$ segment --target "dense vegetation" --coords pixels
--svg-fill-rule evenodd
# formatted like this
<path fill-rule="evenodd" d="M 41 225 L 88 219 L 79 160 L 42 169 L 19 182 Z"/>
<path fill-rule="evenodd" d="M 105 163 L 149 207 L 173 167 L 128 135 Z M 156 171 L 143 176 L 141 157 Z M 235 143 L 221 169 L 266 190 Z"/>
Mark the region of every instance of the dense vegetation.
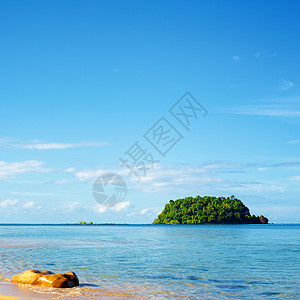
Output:
<path fill-rule="evenodd" d="M 153 224 L 231 224 L 253 224 L 268 223 L 268 219 L 262 216 L 258 217 L 253 215 L 251 216 L 248 208 L 238 199 L 233 196 L 225 198 L 226 197 L 216 197 L 206 196 L 202 197 L 198 196 L 194 198 L 190 197 L 179 199 L 175 201 L 171 200 L 168 204 L 166 204 L 164 209 L 158 217 L 154 220 Z"/>

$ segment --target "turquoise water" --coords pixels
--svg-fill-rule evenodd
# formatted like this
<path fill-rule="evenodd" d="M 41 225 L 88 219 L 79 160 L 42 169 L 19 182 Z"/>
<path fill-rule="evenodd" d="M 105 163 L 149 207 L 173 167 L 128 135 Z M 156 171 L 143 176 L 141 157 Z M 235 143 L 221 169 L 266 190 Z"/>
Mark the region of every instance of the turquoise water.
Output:
<path fill-rule="evenodd" d="M 300 281 L 300 225 L 130 225 L 103 225 L 101 226 L 0 226 L 0 275 L 10 277 L 27 269 L 46 269 L 58 272 L 72 270 L 79 276 L 82 286 L 76 289 L 76 293 L 65 295 L 65 297 L 83 299 L 129 298 L 156 299 L 294 299 L 300 299 L 299 285 Z M 123 291 L 119 295 L 113 294 L 117 291 Z"/>

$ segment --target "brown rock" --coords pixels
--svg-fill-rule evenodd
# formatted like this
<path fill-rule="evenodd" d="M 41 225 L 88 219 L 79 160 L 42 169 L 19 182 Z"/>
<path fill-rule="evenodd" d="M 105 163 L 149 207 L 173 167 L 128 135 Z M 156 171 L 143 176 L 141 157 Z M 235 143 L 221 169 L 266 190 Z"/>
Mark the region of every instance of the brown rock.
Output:
<path fill-rule="evenodd" d="M 268 220 L 269 222 L 268 218 L 267 218 L 262 215 L 258 217 L 260 218 L 259 219 L 262 224 L 268 224 Z"/>
<path fill-rule="evenodd" d="M 11 282 L 16 283 L 28 284 L 35 285 L 40 285 L 58 288 L 68 288 L 80 285 L 79 284 L 79 280 L 77 276 L 74 272 L 69 272 L 60 274 L 56 274 L 49 271 L 28 270 L 20 274 L 13 276 Z"/>

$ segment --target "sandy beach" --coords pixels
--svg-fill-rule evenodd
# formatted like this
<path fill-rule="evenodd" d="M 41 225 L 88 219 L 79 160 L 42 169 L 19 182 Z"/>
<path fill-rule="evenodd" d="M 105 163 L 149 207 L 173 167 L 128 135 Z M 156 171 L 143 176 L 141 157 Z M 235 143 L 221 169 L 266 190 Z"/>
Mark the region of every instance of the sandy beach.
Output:
<path fill-rule="evenodd" d="M 43 294 L 31 291 L 31 290 L 26 287 L 23 287 L 1 279 L 0 284 L 0 300 L 18 300 L 16 299 L 22 300 L 43 299 L 51 299 L 50 295 Z"/>
<path fill-rule="evenodd" d="M 143 297 L 136 295 L 135 291 L 109 290 L 101 290 L 90 288 L 78 287 L 70 289 L 58 289 L 58 290 L 46 287 L 15 284 L 12 283 L 2 277 L 0 280 L 0 300 L 30 300 L 39 299 L 43 300 L 71 298 L 85 300 L 89 299 L 93 296 L 93 299 L 143 299 Z"/>
<path fill-rule="evenodd" d="M 16 300 L 20 299 L 19 297 L 8 295 L 11 294 L 11 289 L 13 289 L 15 288 L 10 285 L 11 284 L 7 285 L 2 283 L 0 283 L 0 300 Z M 12 291 L 12 294 L 15 295 L 15 291 Z"/>

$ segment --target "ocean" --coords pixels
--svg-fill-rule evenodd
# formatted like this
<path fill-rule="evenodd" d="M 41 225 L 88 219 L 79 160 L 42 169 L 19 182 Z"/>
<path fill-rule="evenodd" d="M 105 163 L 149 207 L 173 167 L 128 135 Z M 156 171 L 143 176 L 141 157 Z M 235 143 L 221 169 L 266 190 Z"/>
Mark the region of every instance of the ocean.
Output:
<path fill-rule="evenodd" d="M 28 269 L 49 270 L 58 273 L 71 270 L 77 274 L 81 283 L 80 287 L 64 290 L 32 287 L 38 300 L 40 293 L 46 294 L 53 299 L 300 299 L 300 224 L 271 224 L 267 225 L 42 225 L 0 225 L 0 275 L 7 278 Z"/>

